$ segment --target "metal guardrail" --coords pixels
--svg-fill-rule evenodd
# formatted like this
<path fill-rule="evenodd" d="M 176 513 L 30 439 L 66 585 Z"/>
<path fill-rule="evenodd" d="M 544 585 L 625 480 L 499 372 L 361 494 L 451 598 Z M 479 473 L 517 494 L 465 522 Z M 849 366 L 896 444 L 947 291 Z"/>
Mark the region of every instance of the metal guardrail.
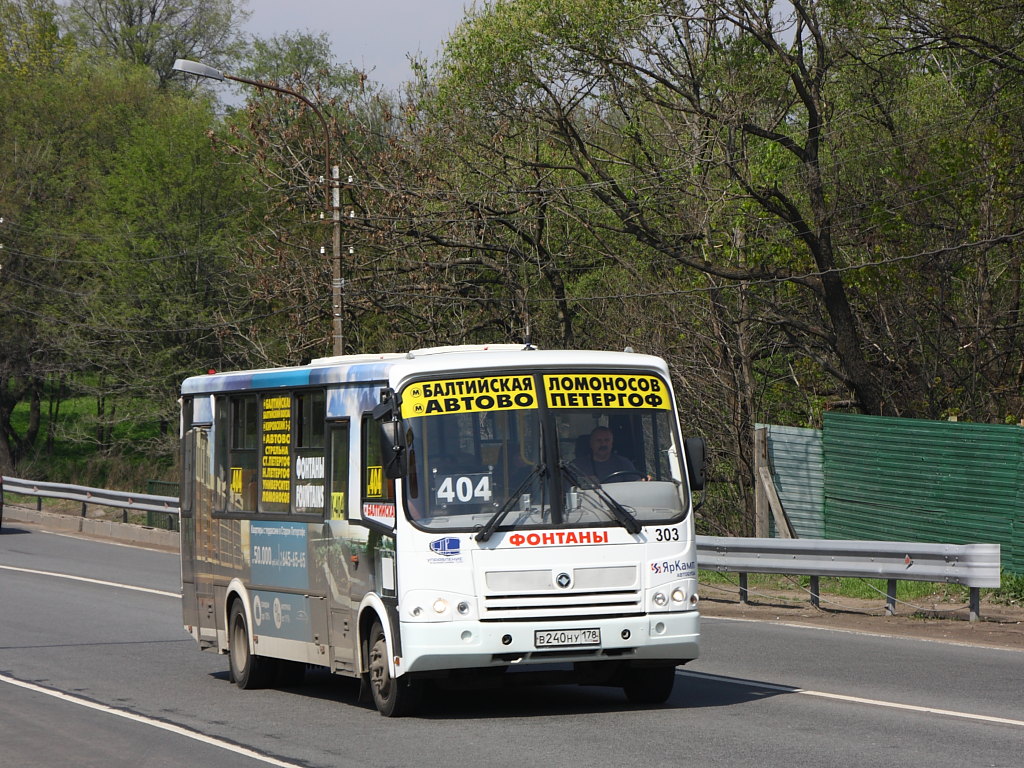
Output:
<path fill-rule="evenodd" d="M 810 593 L 812 605 L 819 606 L 819 580 L 821 576 L 881 578 L 888 581 L 886 611 L 895 614 L 896 582 L 903 580 L 961 584 L 970 588 L 970 619 L 978 620 L 980 608 L 980 588 L 998 588 L 1001 583 L 999 544 L 975 544 L 959 545 L 928 543 L 797 539 L 744 538 L 697 536 L 698 562 L 702 570 L 739 573 L 741 602 L 748 601 L 747 575 L 751 573 L 806 575 L 811 577 Z M 0 525 L 3 513 L 3 496 L 5 492 L 37 497 L 66 499 L 82 502 L 84 515 L 88 504 L 148 512 L 158 512 L 173 516 L 180 514 L 179 499 L 175 497 L 131 493 L 64 484 L 30 481 L 4 476 L 0 478 Z"/>
<path fill-rule="evenodd" d="M 57 483 L 25 480 L 4 475 L 0 480 L 0 523 L 2 523 L 3 505 L 3 495 L 8 492 L 32 497 L 61 499 L 82 502 L 82 516 L 86 517 L 87 505 L 103 506 L 123 509 L 126 521 L 128 512 L 165 513 L 173 520 L 180 512 L 178 497 L 142 494 Z"/>
<path fill-rule="evenodd" d="M 887 579 L 886 610 L 890 615 L 895 613 L 896 583 L 901 580 L 959 584 L 969 587 L 969 608 L 971 621 L 977 620 L 980 612 L 980 588 L 998 588 L 1001 583 L 999 544 L 973 544 L 959 545 L 932 543 L 832 540 L 742 538 L 698 536 L 698 564 L 702 570 L 739 573 L 740 577 L 740 600 L 747 602 L 747 573 L 807 575 L 811 577 L 810 592 L 812 605 L 819 606 L 819 580 L 821 576 L 878 578 Z"/>

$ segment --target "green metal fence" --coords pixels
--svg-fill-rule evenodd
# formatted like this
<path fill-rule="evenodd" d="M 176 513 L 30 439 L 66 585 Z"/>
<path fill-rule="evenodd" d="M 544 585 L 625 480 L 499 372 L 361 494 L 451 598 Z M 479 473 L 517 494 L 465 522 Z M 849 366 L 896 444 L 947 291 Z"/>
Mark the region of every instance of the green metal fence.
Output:
<path fill-rule="evenodd" d="M 1017 426 L 978 424 L 826 413 L 823 432 L 825 511 L 824 537 L 830 539 L 855 539 L 933 542 L 956 544 L 979 542 L 1000 544 L 1004 569 L 1024 574 L 1024 428 Z"/>
<path fill-rule="evenodd" d="M 767 430 L 767 447 L 773 479 L 779 498 L 798 537 L 813 539 L 824 539 L 824 507 L 822 430 L 772 425 L 757 425 Z M 774 531 L 774 519 L 771 526 Z"/>

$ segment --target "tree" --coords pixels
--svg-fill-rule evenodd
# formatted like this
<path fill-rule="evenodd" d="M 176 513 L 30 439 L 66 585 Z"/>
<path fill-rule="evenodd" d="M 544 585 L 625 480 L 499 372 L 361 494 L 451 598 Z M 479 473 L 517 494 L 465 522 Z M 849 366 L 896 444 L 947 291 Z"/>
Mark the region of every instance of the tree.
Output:
<path fill-rule="evenodd" d="M 76 186 L 64 187 L 70 175 L 65 154 L 72 140 L 64 133 L 66 113 L 50 101 L 51 94 L 39 86 L 61 79 L 61 71 L 72 59 L 72 51 L 56 31 L 55 7 L 49 2 L 4 2 L 0 2 L 0 40 L 4 42 L 0 63 L 4 86 L 0 91 L 0 263 L 0 472 L 7 473 L 31 450 L 39 434 L 42 408 L 47 382 L 60 375 L 59 336 L 52 320 L 63 297 L 59 294 L 66 283 L 60 256 L 67 246 L 66 238 L 49 239 L 46 235 L 74 204 Z M 27 419 L 15 420 L 15 408 L 27 404 Z M 74 102 L 73 94 L 61 94 L 68 97 L 65 105 Z"/>
<path fill-rule="evenodd" d="M 865 412 L 887 411 L 866 356 L 833 245 L 832 216 L 823 164 L 829 117 L 824 93 L 838 65 L 838 53 L 824 34 L 815 4 L 796 3 L 788 24 L 771 5 L 755 10 L 744 3 L 702 2 L 698 14 L 681 2 L 593 3 L 554 2 L 498 5 L 465 26 L 449 48 L 449 94 L 466 88 L 465 107 L 528 115 L 565 146 L 571 168 L 615 221 L 620 232 L 685 268 L 730 281 L 790 281 L 805 288 L 827 325 L 819 331 L 791 322 L 790 329 L 812 349 L 827 340 L 834 375 L 852 389 Z M 736 261 L 706 258 L 722 235 L 699 224 L 717 211 L 747 219 L 740 226 L 745 230 L 773 232 L 776 243 L 801 260 L 789 263 L 750 258 L 732 248 Z M 680 226 L 680 212 L 688 213 L 690 227 Z M 718 201 L 732 198 L 730 214 Z"/>
<path fill-rule="evenodd" d="M 65 344 L 86 368 L 99 374 L 80 388 L 104 402 L 131 409 L 133 422 L 162 424 L 164 437 L 175 418 L 178 385 L 185 376 L 233 363 L 243 367 L 250 361 L 232 334 L 251 307 L 243 292 L 244 278 L 235 267 L 234 254 L 242 233 L 237 213 L 247 205 L 238 169 L 219 160 L 205 133 L 215 120 L 209 101 L 153 92 L 114 151 L 104 155 L 103 169 L 72 225 L 83 239 L 76 250 L 84 280 L 79 289 L 87 295 Z M 97 433 L 101 447 L 109 448 L 111 427 L 126 414 L 107 408 L 98 415 Z"/>
<path fill-rule="evenodd" d="M 232 115 L 223 134 L 217 137 L 218 145 L 252 171 L 252 181 L 260 190 L 260 204 L 249 219 L 251 237 L 239 257 L 246 266 L 251 299 L 265 309 L 264 318 L 246 329 L 245 337 L 255 353 L 264 356 L 264 363 L 299 362 L 329 350 L 331 307 L 331 213 L 326 193 L 327 147 L 342 169 L 343 187 L 355 160 L 348 152 L 363 153 L 387 140 L 379 137 L 367 143 L 348 142 L 344 139 L 357 123 L 379 124 L 381 112 L 387 112 L 386 99 L 367 87 L 363 73 L 335 62 L 324 36 L 284 35 L 252 45 L 249 58 L 237 71 L 249 79 L 274 84 L 307 98 L 315 108 L 299 98 L 270 89 L 247 87 L 248 106 Z M 372 307 L 365 303 L 360 289 L 366 275 L 347 253 L 351 246 L 361 259 L 369 255 L 346 238 L 343 257 L 345 262 L 345 335 L 351 348 L 362 348 L 361 331 L 379 326 Z M 351 209 L 348 191 L 343 190 L 344 208 Z"/>
<path fill-rule="evenodd" d="M 60 37 L 58 24 L 57 7 L 54 0 L 0 0 L 0 72 L 5 74 L 24 73 L 29 70 L 48 69 L 58 64 L 74 47 Z"/>
<path fill-rule="evenodd" d="M 132 412 L 138 422 L 171 422 L 176 386 L 181 377 L 226 359 L 227 318 L 233 319 L 234 276 L 222 260 L 235 242 L 226 212 L 241 205 L 233 167 L 214 163 L 205 132 L 214 120 L 209 104 L 156 89 L 150 71 L 122 61 L 77 55 L 47 56 L 44 49 L 36 59 L 55 62 L 50 66 L 15 69 L 0 91 L 0 214 L 3 218 L 0 270 L 0 468 L 7 473 L 35 450 L 47 397 L 51 402 L 49 427 L 56 425 L 56 404 L 69 395 L 94 394 L 97 406 L 94 440 L 109 449 L 111 419 Z"/>
<path fill-rule="evenodd" d="M 198 59 L 213 66 L 221 66 L 239 52 L 238 32 L 248 15 L 235 0 L 70 0 L 67 9 L 65 24 L 81 46 L 102 51 L 123 60 L 148 67 L 157 73 L 161 86 L 173 76 L 172 65 L 176 58 Z"/>
<path fill-rule="evenodd" d="M 973 326 L 981 336 L 1016 324 L 1018 259 L 999 256 L 997 271 L 1011 276 L 1000 290 L 986 261 L 1021 237 L 1000 179 L 980 179 L 972 167 L 994 167 L 994 114 L 982 111 L 983 98 L 968 98 L 977 108 L 959 116 L 952 106 L 981 69 L 922 56 L 923 37 L 895 15 L 885 16 L 871 3 L 794 2 L 753 5 L 744 2 L 524 0 L 486 5 L 454 34 L 441 67 L 438 98 L 458 120 L 482 126 L 504 126 L 476 146 L 478 164 L 498 163 L 556 174 L 564 189 L 586 192 L 561 194 L 566 214 L 581 222 L 607 266 L 586 273 L 588 288 L 599 275 L 634 269 L 641 297 L 653 278 L 662 296 L 674 291 L 707 309 L 682 322 L 688 341 L 716 340 L 722 354 L 683 354 L 720 375 L 682 382 L 683 401 L 705 402 L 708 390 L 721 395 L 707 414 L 732 427 L 716 444 L 729 447 L 738 486 L 748 482 L 750 433 L 755 415 L 785 411 L 809 380 L 815 391 L 807 419 L 826 397 L 835 406 L 893 415 L 922 413 L 936 400 L 935 375 L 961 394 L 968 381 L 957 366 L 972 343 L 962 332 Z M 501 139 L 531 129 L 560 150 L 541 159 Z M 991 307 L 999 294 L 1008 306 L 967 323 L 961 307 Z M 973 382 L 1010 370 L 1003 357 L 998 371 L 989 363 L 968 365 Z M 1020 89 L 1005 82 L 1000 101 L 1018 99 Z M 641 337 L 651 321 L 628 324 Z M 976 265 L 972 291 L 965 280 Z M 951 308 L 957 333 L 948 333 Z"/>

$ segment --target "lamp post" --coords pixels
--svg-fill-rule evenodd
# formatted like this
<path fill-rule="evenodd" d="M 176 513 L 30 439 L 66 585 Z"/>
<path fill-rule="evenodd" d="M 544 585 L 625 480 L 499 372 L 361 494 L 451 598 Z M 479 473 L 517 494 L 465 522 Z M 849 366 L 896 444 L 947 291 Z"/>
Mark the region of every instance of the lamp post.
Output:
<path fill-rule="evenodd" d="M 325 117 L 317 105 L 301 94 L 277 85 L 228 74 L 199 62 L 178 58 L 174 63 L 173 70 L 218 81 L 231 80 L 259 88 L 271 90 L 297 98 L 309 106 L 320 122 L 324 133 L 326 172 L 324 179 L 325 204 L 332 213 L 332 331 L 333 338 L 332 351 L 334 355 L 343 355 L 344 349 L 342 318 L 344 297 L 343 291 L 344 283 L 341 272 L 341 228 L 339 178 L 339 167 L 332 164 L 330 132 Z"/>

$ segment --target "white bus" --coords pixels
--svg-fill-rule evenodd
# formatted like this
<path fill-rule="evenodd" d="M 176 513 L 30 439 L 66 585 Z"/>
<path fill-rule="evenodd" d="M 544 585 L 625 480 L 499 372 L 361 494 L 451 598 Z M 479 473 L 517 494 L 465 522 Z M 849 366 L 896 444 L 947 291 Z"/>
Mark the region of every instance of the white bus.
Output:
<path fill-rule="evenodd" d="M 698 656 L 699 622 L 692 491 L 703 488 L 704 443 L 700 438 L 681 439 L 666 363 L 659 358 L 626 352 L 546 351 L 515 345 L 442 347 L 396 354 L 329 357 L 301 367 L 197 375 L 182 384 L 182 442 L 181 541 L 184 624 L 201 648 L 227 654 L 232 681 L 244 689 L 297 680 L 311 664 L 361 679 L 361 699 L 389 717 L 414 711 L 426 680 L 450 686 L 498 683 L 512 672 L 533 672 L 525 679 L 620 686 L 632 702 L 661 703 L 671 694 L 676 667 Z"/>

